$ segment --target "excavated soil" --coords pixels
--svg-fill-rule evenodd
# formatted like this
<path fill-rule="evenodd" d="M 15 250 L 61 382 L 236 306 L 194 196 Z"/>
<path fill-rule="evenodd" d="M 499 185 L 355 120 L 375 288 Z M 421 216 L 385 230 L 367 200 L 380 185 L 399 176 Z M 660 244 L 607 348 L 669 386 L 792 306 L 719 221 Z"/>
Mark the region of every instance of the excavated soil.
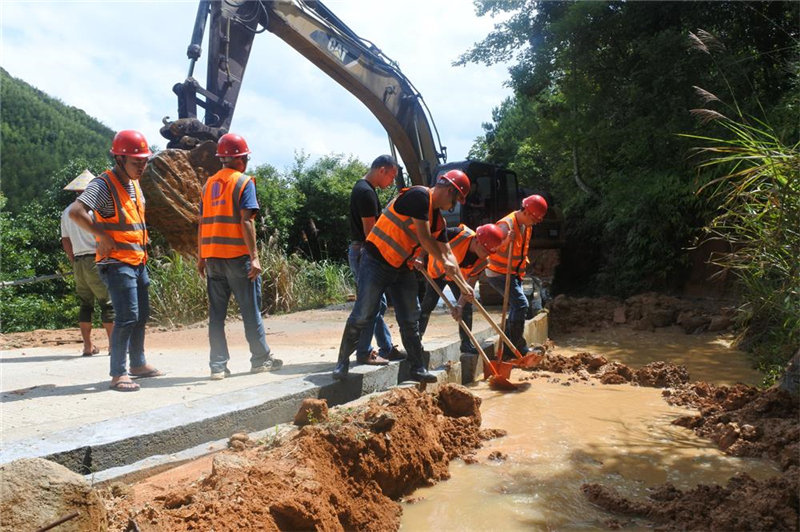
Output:
<path fill-rule="evenodd" d="M 480 400 L 460 385 L 446 385 L 436 394 L 421 393 L 415 389 L 394 390 L 362 406 L 332 410 L 327 418 L 302 427 L 279 441 L 250 442 L 244 434 L 232 437 L 229 451 L 215 455 L 212 460 L 193 464 L 189 473 L 177 471 L 167 478 L 141 482 L 130 487 L 117 484 L 103 490 L 112 530 L 173 531 L 202 530 L 228 531 L 249 530 L 396 530 L 399 526 L 401 507 L 397 501 L 417 488 L 449 478 L 448 465 L 453 458 L 468 455 L 481 445 L 481 440 L 497 436 L 492 431 L 480 431 Z"/>

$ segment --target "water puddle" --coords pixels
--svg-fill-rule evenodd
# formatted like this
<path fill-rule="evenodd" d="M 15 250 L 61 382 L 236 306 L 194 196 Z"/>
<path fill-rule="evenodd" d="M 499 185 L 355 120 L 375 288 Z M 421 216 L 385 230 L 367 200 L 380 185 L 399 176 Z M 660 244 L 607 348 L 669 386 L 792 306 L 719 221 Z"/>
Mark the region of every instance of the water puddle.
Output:
<path fill-rule="evenodd" d="M 483 427 L 505 429 L 509 435 L 487 442 L 477 454 L 479 463 L 469 465 L 460 460 L 451 463 L 451 480 L 413 492 L 421 501 L 405 505 L 401 525 L 403 530 L 561 530 L 607 528 L 607 522 L 616 516 L 595 508 L 583 497 L 580 488 L 583 483 L 599 483 L 618 489 L 623 496 L 644 500 L 648 488 L 670 481 L 679 489 L 689 489 L 699 484 L 724 483 L 741 470 L 760 480 L 778 474 L 770 461 L 727 457 L 712 443 L 695 436 L 690 430 L 671 425 L 671 421 L 690 412 L 665 404 L 660 389 L 593 383 L 564 385 L 566 377 L 557 375 L 552 378 L 533 379 L 531 388 L 521 393 L 498 393 L 481 383 L 471 390 L 482 397 Z M 703 346 L 710 345 L 709 352 L 728 349 L 709 342 L 684 347 L 678 339 L 666 335 L 654 340 L 651 354 L 643 355 L 641 342 L 633 349 L 618 338 L 613 349 L 584 346 L 577 350 L 601 353 L 637 368 L 653 360 L 676 360 L 671 356 L 657 356 L 659 349 L 685 360 L 694 381 L 704 366 L 708 371 L 730 367 L 730 363 L 714 362 Z M 745 380 L 734 371 L 715 372 L 734 382 Z M 489 454 L 500 452 L 506 459 L 498 461 L 489 460 Z M 647 528 L 644 522 L 626 526 L 626 530 Z M 513 373 L 512 382 L 526 374 Z M 558 348 L 560 354 L 572 354 Z M 734 353 L 731 358 L 744 358 Z"/>

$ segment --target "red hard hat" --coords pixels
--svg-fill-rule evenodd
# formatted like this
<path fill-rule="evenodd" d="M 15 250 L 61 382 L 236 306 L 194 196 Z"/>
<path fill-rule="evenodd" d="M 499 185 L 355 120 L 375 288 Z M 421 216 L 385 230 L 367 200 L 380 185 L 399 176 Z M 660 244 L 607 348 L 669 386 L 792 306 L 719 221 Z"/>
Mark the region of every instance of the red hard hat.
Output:
<path fill-rule="evenodd" d="M 152 155 L 145 138 L 143 134 L 134 130 L 122 130 L 116 134 L 112 142 L 110 153 L 113 155 L 127 156 L 139 158 L 146 158 Z"/>
<path fill-rule="evenodd" d="M 477 241 L 491 253 L 495 253 L 500 246 L 504 238 L 503 230 L 497 225 L 493 223 L 489 223 L 478 227 L 476 231 Z"/>
<path fill-rule="evenodd" d="M 245 139 L 239 135 L 231 133 L 228 133 L 219 138 L 216 156 L 221 157 L 241 157 L 251 153 Z"/>
<path fill-rule="evenodd" d="M 456 188 L 459 193 L 458 199 L 459 203 L 465 203 L 467 197 L 470 191 L 470 182 L 468 176 L 463 172 L 459 170 L 449 170 L 438 178 L 438 183 L 447 182 Z"/>
<path fill-rule="evenodd" d="M 536 222 L 540 222 L 545 217 L 548 207 L 546 200 L 541 195 L 532 195 L 523 199 L 522 204 L 522 208 L 529 216 L 533 217 Z"/>

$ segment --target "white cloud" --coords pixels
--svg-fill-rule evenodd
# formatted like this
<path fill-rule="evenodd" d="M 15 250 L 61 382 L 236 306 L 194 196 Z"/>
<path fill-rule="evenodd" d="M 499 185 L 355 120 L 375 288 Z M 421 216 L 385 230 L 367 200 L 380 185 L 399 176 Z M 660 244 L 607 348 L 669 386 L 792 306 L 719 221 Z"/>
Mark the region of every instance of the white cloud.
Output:
<path fill-rule="evenodd" d="M 113 129 L 140 129 L 152 144 L 165 146 L 166 142 L 159 134 L 162 116 L 177 117 L 177 101 L 170 88 L 186 76 L 189 63 L 185 53 L 191 35 L 197 3 L 193 1 L 152 2 L 4 1 L 0 5 L 2 65 L 8 72 L 69 105 L 81 108 Z M 355 0 L 331 0 L 325 4 L 358 34 L 370 40 L 394 60 L 425 98 L 452 160 L 465 157 L 475 137 L 482 133 L 481 123 L 490 120 L 491 112 L 510 92 L 501 85 L 507 76 L 504 66 L 471 65 L 453 68 L 450 63 L 491 30 L 494 21 L 475 17 L 471 3 L 465 0 L 406 0 L 399 2 Z M 295 151 L 302 150 L 313 158 L 332 153 L 352 154 L 367 163 L 377 154 L 389 151 L 385 130 L 361 103 L 278 38 L 266 33 L 256 36 L 232 127 L 250 141 L 256 164 L 268 162 L 281 169 L 292 164 Z M 204 81 L 205 55 L 195 70 L 195 77 Z"/>

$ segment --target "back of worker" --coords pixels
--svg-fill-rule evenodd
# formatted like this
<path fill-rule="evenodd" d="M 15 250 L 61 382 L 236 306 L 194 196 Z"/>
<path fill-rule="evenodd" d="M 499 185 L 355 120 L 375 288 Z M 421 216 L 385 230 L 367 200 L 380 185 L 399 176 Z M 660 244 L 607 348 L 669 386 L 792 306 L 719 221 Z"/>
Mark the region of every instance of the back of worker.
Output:
<path fill-rule="evenodd" d="M 273 358 L 266 341 L 261 311 L 261 268 L 256 242 L 254 219 L 258 211 L 254 179 L 244 173 L 251 153 L 243 137 L 230 133 L 221 137 L 218 143 L 217 155 L 224 166 L 221 170 L 209 178 L 203 188 L 198 231 L 198 272 L 206 277 L 209 303 L 209 331 L 211 380 L 220 380 L 230 375 L 227 365 L 230 357 L 224 329 L 231 293 L 235 297 L 240 309 L 250 352 L 250 373 L 260 373 L 279 369 L 283 365 L 281 360 Z"/>

